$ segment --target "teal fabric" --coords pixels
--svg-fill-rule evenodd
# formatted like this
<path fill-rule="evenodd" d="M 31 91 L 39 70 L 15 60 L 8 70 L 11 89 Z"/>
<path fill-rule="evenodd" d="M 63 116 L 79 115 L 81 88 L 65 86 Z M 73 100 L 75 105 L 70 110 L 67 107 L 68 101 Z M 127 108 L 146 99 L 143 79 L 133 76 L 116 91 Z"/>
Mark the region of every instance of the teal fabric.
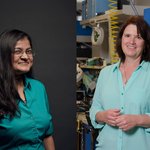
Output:
<path fill-rule="evenodd" d="M 18 105 L 21 113 L 21 115 L 19 115 L 19 114 L 12 119 L 10 120 L 6 115 L 5 118 L 0 120 L 0 150 L 44 150 L 43 141 L 44 137 L 48 136 L 53 134 L 53 130 L 52 117 L 50 113 L 49 112 L 49 107 L 48 100 L 45 88 L 43 84 L 40 81 L 28 78 L 26 78 L 25 82 L 26 82 L 24 90 L 25 95 L 27 103 L 22 103 L 24 102 L 20 100 Z"/>
<path fill-rule="evenodd" d="M 120 62 L 112 65 L 108 66 L 101 70 L 98 80 L 97 85 L 93 99 L 92 105 L 90 109 L 90 116 L 93 127 L 101 130 L 97 138 L 98 143 L 95 150 L 150 150 L 150 128 L 137 127 L 126 132 L 121 130 L 116 127 L 110 126 L 104 123 L 96 123 L 95 116 L 97 112 L 116 108 L 120 109 L 122 114 L 145 114 L 150 115 L 150 63 L 143 61 L 132 74 L 125 87 L 123 86 L 122 77 L 119 67 Z"/>

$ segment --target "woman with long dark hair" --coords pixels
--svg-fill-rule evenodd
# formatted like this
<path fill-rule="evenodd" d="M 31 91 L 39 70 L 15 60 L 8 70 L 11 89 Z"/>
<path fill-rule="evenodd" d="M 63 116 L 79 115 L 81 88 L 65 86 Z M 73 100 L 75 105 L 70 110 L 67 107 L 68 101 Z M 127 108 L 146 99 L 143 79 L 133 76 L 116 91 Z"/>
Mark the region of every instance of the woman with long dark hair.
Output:
<path fill-rule="evenodd" d="M 49 111 L 49 107 L 47 94 L 44 85 L 40 81 L 33 79 L 32 74 L 32 69 L 34 54 L 32 43 L 31 39 L 29 35 L 23 31 L 18 30 L 14 29 L 1 33 L 0 38 L 0 149 L 3 150 L 26 150 L 24 149 L 31 150 L 53 150 L 55 149 L 53 137 L 53 130 L 52 117 Z"/>

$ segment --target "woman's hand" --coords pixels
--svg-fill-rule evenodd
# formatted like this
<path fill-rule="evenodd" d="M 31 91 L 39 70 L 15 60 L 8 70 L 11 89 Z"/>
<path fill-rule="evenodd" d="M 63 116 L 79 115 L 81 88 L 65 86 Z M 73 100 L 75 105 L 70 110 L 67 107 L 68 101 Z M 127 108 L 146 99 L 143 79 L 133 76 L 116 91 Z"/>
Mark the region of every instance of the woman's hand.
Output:
<path fill-rule="evenodd" d="M 116 125 L 121 129 L 124 131 L 130 130 L 131 129 L 135 127 L 136 125 L 137 127 L 138 117 L 137 115 L 130 115 L 126 114 L 128 115 L 121 115 L 117 117 L 116 121 Z"/>
<path fill-rule="evenodd" d="M 148 115 L 141 115 L 125 114 L 121 114 L 120 110 L 118 109 L 110 109 L 105 111 L 99 112 L 96 114 L 96 121 L 100 123 L 105 123 L 111 126 L 116 126 L 124 131 L 127 131 L 135 127 L 141 127 L 150 128 L 150 116 Z"/>
<path fill-rule="evenodd" d="M 120 114 L 120 110 L 118 109 L 109 109 L 111 110 L 102 111 L 104 112 L 99 112 L 96 114 L 96 118 L 97 122 L 103 122 L 107 124 L 112 126 L 116 126 L 116 120 Z"/>

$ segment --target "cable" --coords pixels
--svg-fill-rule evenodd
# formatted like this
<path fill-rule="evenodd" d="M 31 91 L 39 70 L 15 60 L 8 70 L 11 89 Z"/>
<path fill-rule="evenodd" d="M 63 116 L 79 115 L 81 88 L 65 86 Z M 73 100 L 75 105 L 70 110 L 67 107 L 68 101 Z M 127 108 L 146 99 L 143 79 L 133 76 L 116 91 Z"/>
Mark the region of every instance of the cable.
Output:
<path fill-rule="evenodd" d="M 138 16 L 139 15 L 134 3 L 133 2 L 132 0 L 128 0 L 130 1 L 130 4 L 136 16 L 137 15 Z"/>

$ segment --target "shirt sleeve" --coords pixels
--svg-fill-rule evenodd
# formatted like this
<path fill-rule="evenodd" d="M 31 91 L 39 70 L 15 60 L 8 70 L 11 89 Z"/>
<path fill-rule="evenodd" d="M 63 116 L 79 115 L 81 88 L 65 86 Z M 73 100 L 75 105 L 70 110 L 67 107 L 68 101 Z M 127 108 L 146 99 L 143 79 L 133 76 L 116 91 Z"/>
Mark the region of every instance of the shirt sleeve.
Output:
<path fill-rule="evenodd" d="M 53 129 L 52 116 L 50 112 L 50 108 L 47 94 L 46 89 L 45 92 L 45 99 L 46 103 L 47 111 L 49 114 L 49 126 L 47 130 L 46 131 L 46 136 L 49 136 L 53 134 Z"/>
<path fill-rule="evenodd" d="M 145 131 L 150 133 L 150 128 L 146 128 Z M 150 118 L 150 113 L 146 113 L 146 116 L 147 114 Z"/>
<path fill-rule="evenodd" d="M 53 125 L 51 119 L 50 122 L 49 127 L 46 132 L 46 137 L 49 136 L 51 136 L 53 133 Z"/>
<path fill-rule="evenodd" d="M 90 110 L 90 116 L 91 122 L 93 126 L 93 127 L 99 129 L 97 128 L 102 128 L 104 125 L 104 123 L 99 123 L 97 122 L 95 117 L 96 115 L 99 111 L 103 111 L 103 107 L 101 103 L 101 90 L 103 86 L 104 79 L 103 78 L 103 70 L 101 70 L 101 71 L 98 78 L 95 92 L 93 98 L 92 104 Z"/>

